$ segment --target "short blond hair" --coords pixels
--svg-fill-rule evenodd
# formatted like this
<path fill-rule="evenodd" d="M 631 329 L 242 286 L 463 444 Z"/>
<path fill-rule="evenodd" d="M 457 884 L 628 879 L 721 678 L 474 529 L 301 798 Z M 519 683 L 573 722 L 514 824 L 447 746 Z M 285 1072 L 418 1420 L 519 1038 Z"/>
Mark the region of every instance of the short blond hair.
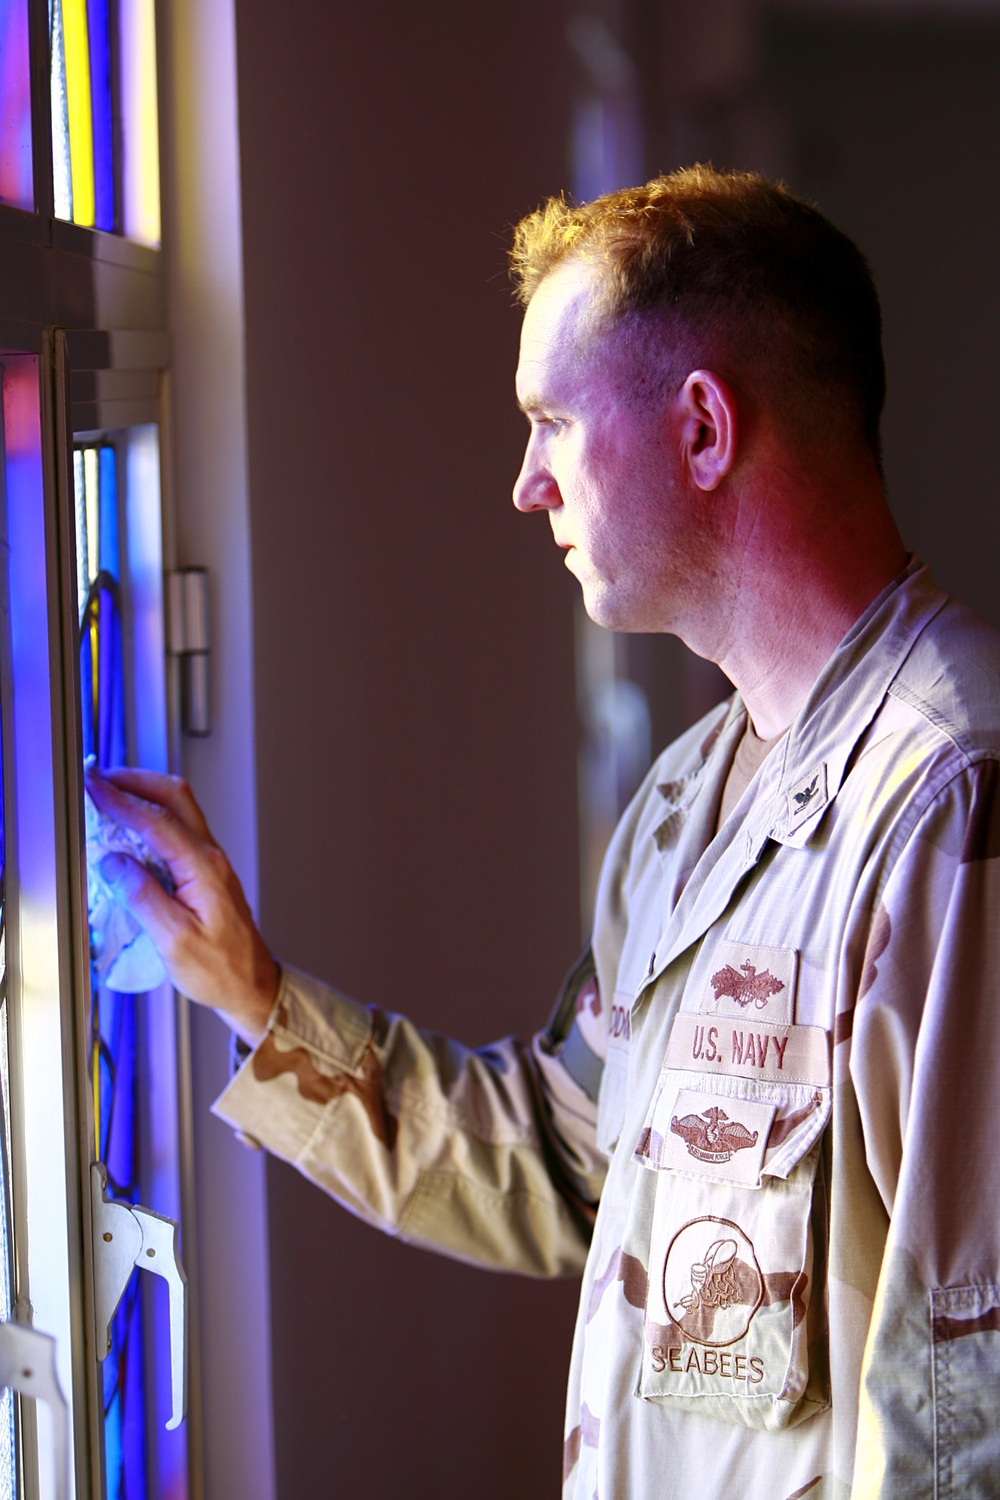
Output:
<path fill-rule="evenodd" d="M 870 269 L 859 248 L 815 207 L 758 173 L 718 172 L 710 166 L 698 165 L 577 205 L 560 196 L 549 199 L 516 226 L 509 261 L 518 299 L 526 306 L 542 280 L 568 259 L 594 266 L 600 274 L 597 312 L 612 324 L 665 325 L 674 343 L 727 358 L 738 376 L 754 385 L 763 399 L 814 427 L 845 422 L 858 429 L 877 458 L 885 385 L 879 302 Z"/>

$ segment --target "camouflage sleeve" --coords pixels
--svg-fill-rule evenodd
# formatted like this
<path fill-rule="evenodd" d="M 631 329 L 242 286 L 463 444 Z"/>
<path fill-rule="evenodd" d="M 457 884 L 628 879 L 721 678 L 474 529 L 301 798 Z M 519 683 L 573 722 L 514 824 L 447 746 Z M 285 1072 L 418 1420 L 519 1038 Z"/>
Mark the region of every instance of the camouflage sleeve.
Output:
<path fill-rule="evenodd" d="M 885 1251 L 873 1290 L 874 1305 L 863 1365 L 854 1500 L 888 1500 L 899 1495 L 961 1497 L 1000 1495 L 1000 1450 L 996 1435 L 1000 1403 L 1000 1220 L 996 1205 L 997 1166 L 993 1104 L 1000 1101 L 1000 784 L 995 760 L 970 766 L 934 799 L 898 858 L 874 917 L 850 1046 L 850 1071 L 857 1093 L 867 1164 L 890 1220 Z"/>
<path fill-rule="evenodd" d="M 245 1138 L 288 1160 L 360 1218 L 407 1241 L 483 1266 L 545 1276 L 579 1273 L 584 1263 L 606 1162 L 594 1145 L 596 1062 L 572 1039 L 577 992 L 592 981 L 592 966 L 583 961 L 571 974 L 549 1027 L 527 1045 L 512 1038 L 476 1051 L 413 1025 L 407 1019 L 365 1007 L 286 965 L 268 1033 L 246 1059 L 213 1108 Z"/>

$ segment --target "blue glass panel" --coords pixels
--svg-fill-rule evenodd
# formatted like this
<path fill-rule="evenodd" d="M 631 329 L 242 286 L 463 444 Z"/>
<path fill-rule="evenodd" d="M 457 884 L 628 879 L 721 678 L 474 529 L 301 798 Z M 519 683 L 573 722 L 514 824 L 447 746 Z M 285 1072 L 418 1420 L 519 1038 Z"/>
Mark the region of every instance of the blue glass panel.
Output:
<path fill-rule="evenodd" d="M 105 1418 L 105 1493 L 109 1500 L 142 1500 L 146 1493 L 146 1446 L 143 1374 L 143 1326 L 139 1276 L 135 1274 L 111 1325 L 111 1350 L 103 1366 Z M 100 1051 L 102 1158 L 108 1166 L 109 1188 L 116 1198 L 138 1201 L 138 1151 L 136 1006 L 134 998 L 98 987 L 98 1004 Z"/>
<path fill-rule="evenodd" d="M 109 1500 L 143 1500 L 147 1493 L 145 1469 L 145 1437 L 143 1417 L 143 1343 L 139 1277 L 134 1275 L 112 1324 L 112 1349 L 103 1365 L 105 1422 L 105 1493 Z"/>
<path fill-rule="evenodd" d="M 77 533 L 78 587 L 82 594 L 80 654 L 83 751 L 104 767 L 125 762 L 124 680 L 119 589 L 119 492 L 116 450 L 109 444 L 88 444 L 74 452 L 75 510 Z M 110 1193 L 120 1200 L 138 1202 L 140 1166 L 137 1011 L 136 997 L 106 988 L 96 968 L 91 971 L 91 1067 L 97 1156 L 107 1165 Z M 111 1350 L 102 1367 L 105 1425 L 105 1500 L 145 1500 L 147 1493 L 147 1455 L 143 1317 L 138 1275 L 134 1275 L 111 1326 Z"/>
<path fill-rule="evenodd" d="M 89 35 L 93 137 L 95 214 L 95 227 L 111 232 L 115 227 L 114 169 L 113 164 L 113 118 L 111 84 L 109 0 L 87 0 L 87 12 Z"/>
<path fill-rule="evenodd" d="M 103 445 L 98 450 L 99 480 L 99 557 L 100 569 L 109 573 L 117 580 L 120 576 L 119 567 L 119 517 L 116 449 L 109 445 Z"/>

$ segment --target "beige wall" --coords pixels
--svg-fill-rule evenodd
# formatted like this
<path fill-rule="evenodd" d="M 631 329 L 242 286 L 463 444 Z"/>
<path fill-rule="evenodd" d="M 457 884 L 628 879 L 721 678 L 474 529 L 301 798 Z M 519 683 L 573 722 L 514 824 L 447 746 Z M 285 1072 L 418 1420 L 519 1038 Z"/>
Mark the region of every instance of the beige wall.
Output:
<path fill-rule="evenodd" d="M 518 325 L 503 271 L 507 225 L 565 180 L 566 92 L 559 11 L 523 0 L 370 7 L 238 0 L 237 17 L 245 270 L 261 921 L 276 951 L 369 1001 L 404 1011 L 475 1044 L 539 1025 L 578 946 L 572 588 L 542 520 L 526 521 L 509 504 L 523 436 L 511 391 Z M 401 1247 L 359 1225 L 281 1163 L 268 1163 L 277 1491 L 282 1500 L 401 1495 L 539 1497 L 555 1492 L 574 1288 L 491 1276 Z"/>

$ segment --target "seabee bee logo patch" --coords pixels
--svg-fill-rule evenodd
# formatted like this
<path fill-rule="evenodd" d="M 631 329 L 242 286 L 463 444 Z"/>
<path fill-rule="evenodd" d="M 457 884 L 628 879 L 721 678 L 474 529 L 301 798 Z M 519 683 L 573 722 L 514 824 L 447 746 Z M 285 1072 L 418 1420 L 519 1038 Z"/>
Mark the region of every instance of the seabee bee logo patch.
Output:
<path fill-rule="evenodd" d="M 674 1237 L 666 1255 L 663 1283 L 664 1299 L 667 1310 L 686 1338 L 701 1345 L 721 1347 L 743 1340 L 763 1299 L 764 1282 L 751 1240 L 733 1221 L 708 1216 L 688 1222 Z"/>

